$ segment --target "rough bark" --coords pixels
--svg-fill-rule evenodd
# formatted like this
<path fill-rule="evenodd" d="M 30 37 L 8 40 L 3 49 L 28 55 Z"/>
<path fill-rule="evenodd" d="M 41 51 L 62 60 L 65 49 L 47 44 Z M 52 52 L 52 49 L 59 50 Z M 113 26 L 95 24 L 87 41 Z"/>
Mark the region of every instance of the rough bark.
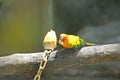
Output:
<path fill-rule="evenodd" d="M 50 63 L 49 65 L 49 69 L 50 68 L 55 70 L 56 69 L 67 67 L 65 66 L 80 65 L 93 64 L 107 62 L 120 61 L 120 44 L 108 44 L 106 45 L 102 45 L 94 46 L 84 47 L 78 50 L 71 49 L 57 50 L 53 51 L 49 57 L 48 63 Z M 28 73 L 33 70 L 37 70 L 38 68 L 35 68 L 36 65 L 35 64 L 39 63 L 42 57 L 43 53 L 44 52 L 39 52 L 35 53 L 15 53 L 11 55 L 0 57 L 0 75 L 6 75 L 26 72 Z M 38 67 L 38 65 L 36 66 Z"/>

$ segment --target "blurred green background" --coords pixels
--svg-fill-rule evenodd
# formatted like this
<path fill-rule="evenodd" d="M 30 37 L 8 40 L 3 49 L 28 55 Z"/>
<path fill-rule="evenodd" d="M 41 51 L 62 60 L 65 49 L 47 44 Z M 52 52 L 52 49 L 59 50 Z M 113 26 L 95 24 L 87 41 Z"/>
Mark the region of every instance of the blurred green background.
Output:
<path fill-rule="evenodd" d="M 60 33 L 62 33 L 75 34 L 80 36 L 86 40 L 89 41 L 101 44 L 104 43 L 113 43 L 120 42 L 120 35 L 119 37 L 120 32 L 119 29 L 120 29 L 119 25 L 120 19 L 120 4 L 119 6 L 120 1 L 119 0 L 113 1 L 115 0 L 103 0 L 105 1 L 96 0 L 48 0 L 0 0 L 0 56 L 11 54 L 17 52 L 36 52 L 45 50 L 43 48 L 42 41 L 45 35 L 50 29 L 54 29 L 56 32 L 58 37 Z"/>
<path fill-rule="evenodd" d="M 43 48 L 42 41 L 45 35 L 50 29 L 54 29 L 56 32 L 58 37 L 60 33 L 66 33 L 79 35 L 87 41 L 93 42 L 97 44 L 105 44 L 116 43 L 120 43 L 120 0 L 0 0 L 0 56 L 2 56 L 15 53 L 16 52 L 36 52 L 45 50 Z M 42 78 L 46 80 L 119 80 L 120 78 L 120 63 L 118 62 L 113 62 L 109 63 L 100 64 L 74 67 L 57 71 L 50 72 L 51 68 L 49 70 L 49 64 L 47 68 L 46 68 Z M 0 80 L 32 80 L 34 75 L 35 71 L 30 71 L 30 73 L 18 74 L 12 75 L 8 75 L 0 77 Z"/>
<path fill-rule="evenodd" d="M 42 41 L 46 33 L 51 29 L 53 29 L 52 10 L 52 4 L 51 0 L 16 0 L 0 0 L 0 55 L 6 55 L 17 52 L 37 52 L 44 49 L 43 48 Z"/>

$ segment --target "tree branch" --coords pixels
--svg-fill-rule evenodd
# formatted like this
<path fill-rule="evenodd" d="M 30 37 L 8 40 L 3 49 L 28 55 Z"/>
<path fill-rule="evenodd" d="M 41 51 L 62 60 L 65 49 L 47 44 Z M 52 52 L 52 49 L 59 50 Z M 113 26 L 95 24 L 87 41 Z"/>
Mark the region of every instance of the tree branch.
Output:
<path fill-rule="evenodd" d="M 109 44 L 107 45 L 100 45 L 96 46 L 84 47 L 81 49 L 77 51 L 73 49 L 69 49 L 59 50 L 53 51 L 49 57 L 49 64 L 50 62 L 49 68 L 56 69 L 60 68 L 64 68 L 66 66 L 77 64 L 77 65 L 94 64 L 103 62 L 107 62 L 120 61 L 120 44 Z M 39 52 L 35 53 L 16 53 L 11 55 L 0 57 L 0 75 L 16 74 L 25 72 L 29 72 L 33 70 L 38 70 L 35 68 L 35 64 L 39 63 L 42 57 L 43 53 L 44 52 Z"/>

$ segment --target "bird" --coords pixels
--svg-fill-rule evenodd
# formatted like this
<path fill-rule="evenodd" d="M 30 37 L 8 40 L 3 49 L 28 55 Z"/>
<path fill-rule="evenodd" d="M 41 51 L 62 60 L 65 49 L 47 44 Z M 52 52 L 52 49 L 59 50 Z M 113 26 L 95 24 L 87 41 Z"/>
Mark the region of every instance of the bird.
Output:
<path fill-rule="evenodd" d="M 65 48 L 71 48 L 78 49 L 84 46 L 94 46 L 96 44 L 88 42 L 87 42 L 79 36 L 75 35 L 71 35 L 62 33 L 62 35 L 61 33 L 59 39 L 58 44 Z"/>

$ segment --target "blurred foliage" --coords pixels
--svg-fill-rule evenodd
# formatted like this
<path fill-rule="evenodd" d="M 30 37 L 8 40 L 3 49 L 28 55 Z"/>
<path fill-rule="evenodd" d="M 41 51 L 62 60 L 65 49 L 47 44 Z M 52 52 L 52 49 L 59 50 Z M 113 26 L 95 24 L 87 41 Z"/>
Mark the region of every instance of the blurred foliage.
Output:
<path fill-rule="evenodd" d="M 16 52 L 36 52 L 42 50 L 43 50 L 42 43 L 42 41 L 44 37 L 48 30 L 52 29 L 52 11 L 51 11 L 50 7 L 52 7 L 51 5 L 51 1 L 45 0 L 26 0 L 2 0 L 0 3 L 1 3 L 0 10 L 0 55 L 5 55 L 10 54 Z M 48 6 L 49 8 L 50 10 L 48 10 Z"/>

